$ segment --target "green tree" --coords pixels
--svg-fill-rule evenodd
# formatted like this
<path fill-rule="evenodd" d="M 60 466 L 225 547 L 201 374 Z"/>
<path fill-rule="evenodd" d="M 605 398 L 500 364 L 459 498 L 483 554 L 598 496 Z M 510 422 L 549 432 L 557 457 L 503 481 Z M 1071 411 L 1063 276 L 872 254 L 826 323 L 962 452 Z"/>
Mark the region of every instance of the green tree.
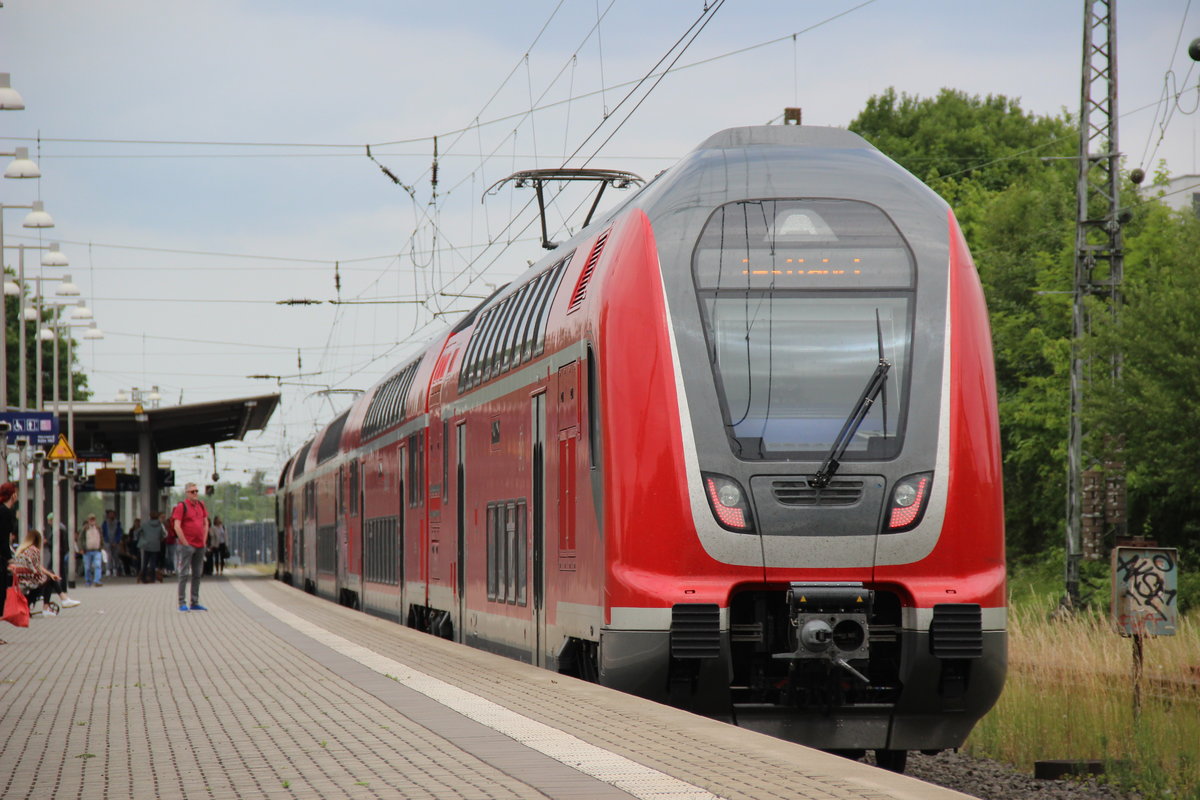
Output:
<path fill-rule="evenodd" d="M 1163 543 L 1200 548 L 1200 496 L 1195 492 L 1196 475 L 1200 473 L 1200 359 L 1194 342 L 1200 341 L 1200 270 L 1195 269 L 1200 247 L 1200 219 L 1152 201 L 1140 206 L 1133 222 L 1125 229 L 1125 301 L 1114 324 L 1099 317 L 1097 341 L 1092 353 L 1100 365 L 1116 354 L 1120 355 L 1121 373 L 1119 381 L 1094 380 L 1091 426 L 1100 432 L 1123 437 L 1123 453 L 1106 453 L 1127 463 L 1130 533 L 1149 533 Z M 1103 452 L 1104 439 L 1090 442 L 1097 451 Z"/>
<path fill-rule="evenodd" d="M 871 98 L 850 127 L 945 197 L 954 207 L 982 193 L 1000 191 L 1042 171 L 1043 158 L 1071 156 L 1075 145 L 1075 130 L 1065 118 L 1038 116 L 1020 110 L 1018 101 L 1001 95 L 975 96 L 945 88 L 934 98 L 921 98 L 889 89 Z"/>

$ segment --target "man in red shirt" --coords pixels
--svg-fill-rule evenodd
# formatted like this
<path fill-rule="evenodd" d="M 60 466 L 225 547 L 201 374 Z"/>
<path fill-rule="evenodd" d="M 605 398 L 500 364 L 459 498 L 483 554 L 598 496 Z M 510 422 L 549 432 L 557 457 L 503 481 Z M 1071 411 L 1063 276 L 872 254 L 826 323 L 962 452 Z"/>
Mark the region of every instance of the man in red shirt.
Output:
<path fill-rule="evenodd" d="M 209 521 L 207 511 L 203 503 L 198 497 L 198 489 L 195 483 L 188 482 L 185 487 L 185 499 L 174 508 L 171 517 L 171 529 L 177 534 L 177 569 L 179 577 L 178 591 L 179 611 L 207 611 L 199 602 L 199 586 L 203 572 L 206 547 L 209 530 Z M 186 601 L 185 591 L 189 573 L 191 577 L 190 608 Z"/>

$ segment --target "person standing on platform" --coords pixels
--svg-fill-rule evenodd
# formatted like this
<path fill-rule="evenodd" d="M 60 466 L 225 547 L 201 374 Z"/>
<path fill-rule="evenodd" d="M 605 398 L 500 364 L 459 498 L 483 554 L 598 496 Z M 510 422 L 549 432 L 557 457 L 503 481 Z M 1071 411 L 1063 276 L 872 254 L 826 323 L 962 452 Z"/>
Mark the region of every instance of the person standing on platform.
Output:
<path fill-rule="evenodd" d="M 117 517 L 115 509 L 107 509 L 104 523 L 101 527 L 106 551 L 109 557 L 107 573 L 110 577 L 121 572 L 120 546 L 124 533 L 121 523 Z"/>
<path fill-rule="evenodd" d="M 10 547 L 10 541 L 17 533 L 17 519 L 14 508 L 17 502 L 17 486 L 11 482 L 5 482 L 0 485 L 0 542 L 4 543 L 0 549 L 0 614 L 4 609 L 5 598 L 8 588 L 11 584 L 11 575 L 8 568 L 10 559 L 14 552 Z M 0 644 L 7 644 L 4 640 L 0 639 Z"/>
<path fill-rule="evenodd" d="M 228 554 L 227 533 L 221 517 L 217 514 L 214 518 L 211 530 L 212 534 L 210 545 L 213 555 L 213 571 L 215 575 L 222 575 Z"/>
<path fill-rule="evenodd" d="M 140 582 L 147 583 L 154 583 L 162 578 L 158 576 L 160 568 L 160 556 L 165 532 L 158 509 L 152 509 L 150 513 L 150 519 L 141 525 L 137 543 L 141 553 L 141 562 Z"/>
<path fill-rule="evenodd" d="M 84 578 L 86 586 L 102 586 L 102 551 L 104 546 L 102 530 L 97 523 L 96 516 L 93 514 L 88 516 L 86 521 L 80 533 L 78 548 L 83 554 L 84 562 Z"/>
<path fill-rule="evenodd" d="M 177 536 L 177 565 L 179 576 L 178 592 L 179 612 L 208 610 L 199 602 L 199 588 L 203 570 L 209 530 L 209 518 L 203 502 L 199 500 L 197 484 L 189 482 L 185 487 L 185 499 L 178 504 L 172 512 L 171 525 Z M 187 603 L 186 586 L 190 574 L 191 580 L 190 607 Z"/>

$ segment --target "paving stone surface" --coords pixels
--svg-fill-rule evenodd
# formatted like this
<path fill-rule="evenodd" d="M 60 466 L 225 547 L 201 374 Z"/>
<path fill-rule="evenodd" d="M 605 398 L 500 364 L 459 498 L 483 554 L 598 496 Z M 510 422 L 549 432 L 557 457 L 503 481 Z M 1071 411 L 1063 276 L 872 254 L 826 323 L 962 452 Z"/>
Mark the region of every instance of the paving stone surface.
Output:
<path fill-rule="evenodd" d="M 0 627 L 0 735 L 0 798 L 371 798 L 537 798 L 758 799 L 950 798 L 962 795 L 428 636 L 336 605 L 246 571 L 204 581 L 201 597 L 209 612 L 178 612 L 174 584 L 140 585 L 118 579 L 72 592 L 84 604 L 51 619 L 35 616 L 29 629 Z M 461 714 L 421 688 L 436 683 L 465 704 Z M 498 715 L 516 729 L 488 721 Z"/>

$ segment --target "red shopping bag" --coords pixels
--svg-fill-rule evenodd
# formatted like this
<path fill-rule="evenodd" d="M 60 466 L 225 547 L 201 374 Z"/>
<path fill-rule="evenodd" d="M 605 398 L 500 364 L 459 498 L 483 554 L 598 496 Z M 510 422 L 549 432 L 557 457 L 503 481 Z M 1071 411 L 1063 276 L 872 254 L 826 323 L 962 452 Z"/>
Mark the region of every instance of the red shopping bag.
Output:
<path fill-rule="evenodd" d="M 29 627 L 30 621 L 30 614 L 28 602 L 24 594 L 15 586 L 10 586 L 7 591 L 3 615 L 0 619 L 18 627 Z"/>

